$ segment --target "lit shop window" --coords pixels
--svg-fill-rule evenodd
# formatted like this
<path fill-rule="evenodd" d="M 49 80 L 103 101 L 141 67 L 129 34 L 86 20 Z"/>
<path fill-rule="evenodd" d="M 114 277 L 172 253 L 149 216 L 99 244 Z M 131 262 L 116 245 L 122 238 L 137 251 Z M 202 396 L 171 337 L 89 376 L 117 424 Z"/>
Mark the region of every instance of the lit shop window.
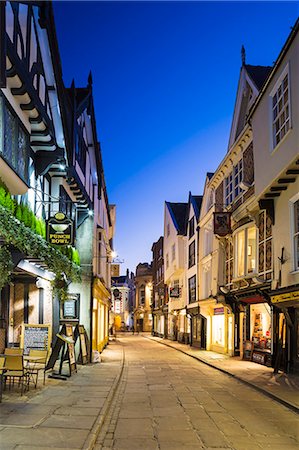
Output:
<path fill-rule="evenodd" d="M 236 233 L 235 238 L 235 259 L 236 263 L 235 274 L 236 277 L 240 277 L 256 273 L 257 269 L 257 230 L 255 226 L 251 226 L 240 231 Z"/>
<path fill-rule="evenodd" d="M 276 86 L 274 91 L 271 96 L 272 100 L 271 104 L 272 108 L 272 122 L 273 144 L 273 149 L 278 145 L 288 131 L 290 127 L 290 104 L 289 85 L 289 81 L 288 66 L 284 71 L 279 80 Z"/>
<path fill-rule="evenodd" d="M 225 320 L 224 311 L 221 315 L 215 312 L 213 316 L 212 317 L 212 343 L 217 345 L 224 346 L 225 326 Z"/>
<path fill-rule="evenodd" d="M 251 334 L 253 343 L 255 348 L 264 350 L 265 349 L 271 349 L 271 311 L 269 305 L 266 303 L 259 303 L 261 304 L 250 305 L 250 316 Z"/>

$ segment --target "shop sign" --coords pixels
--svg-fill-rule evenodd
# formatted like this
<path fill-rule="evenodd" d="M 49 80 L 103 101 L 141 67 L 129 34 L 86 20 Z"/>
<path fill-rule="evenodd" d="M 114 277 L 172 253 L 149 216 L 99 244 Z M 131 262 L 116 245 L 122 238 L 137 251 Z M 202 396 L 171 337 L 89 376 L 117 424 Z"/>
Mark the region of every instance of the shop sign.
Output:
<path fill-rule="evenodd" d="M 289 301 L 299 301 L 299 291 L 295 291 L 291 292 L 278 295 L 271 296 L 271 302 L 273 303 L 277 303 Z"/>
<path fill-rule="evenodd" d="M 214 234 L 218 235 L 223 237 L 228 235 L 231 234 L 231 213 L 229 212 L 214 212 L 213 214 Z"/>
<path fill-rule="evenodd" d="M 170 287 L 170 297 L 175 298 L 179 298 L 180 296 L 180 288 L 178 287 Z"/>
<path fill-rule="evenodd" d="M 65 214 L 61 212 L 57 212 L 54 216 L 49 218 L 47 222 L 46 231 L 46 235 L 47 241 L 51 244 L 62 246 L 67 245 L 73 245 L 74 241 L 74 228 L 73 221 L 65 216 Z"/>
<path fill-rule="evenodd" d="M 220 307 L 218 308 L 214 308 L 214 315 L 220 315 L 224 314 L 224 307 Z"/>
<path fill-rule="evenodd" d="M 265 298 L 263 296 L 259 295 L 253 295 L 255 296 L 241 298 L 240 296 L 238 299 L 241 303 L 242 302 L 249 304 L 265 303 Z"/>

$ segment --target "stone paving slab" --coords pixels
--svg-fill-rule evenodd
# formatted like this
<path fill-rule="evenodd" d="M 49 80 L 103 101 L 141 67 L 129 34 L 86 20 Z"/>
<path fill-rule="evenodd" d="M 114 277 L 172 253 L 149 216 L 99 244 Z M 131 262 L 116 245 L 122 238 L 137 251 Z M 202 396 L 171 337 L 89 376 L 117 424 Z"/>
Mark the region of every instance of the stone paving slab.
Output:
<path fill-rule="evenodd" d="M 83 416 L 97 416 L 99 412 L 99 409 L 94 407 L 82 407 L 78 408 L 70 407 L 60 406 L 52 413 L 56 415 Z"/>
<path fill-rule="evenodd" d="M 53 415 L 42 422 L 41 427 L 58 428 L 74 429 L 78 430 L 79 429 L 85 429 L 90 430 L 92 427 L 95 420 L 95 416 L 80 416 L 74 415 L 70 416 L 62 415 Z"/>
<path fill-rule="evenodd" d="M 84 442 L 88 434 L 88 431 L 82 430 L 55 429 L 55 434 L 52 428 L 22 429 L 23 428 L 6 428 L 1 431 L 0 438 L 1 446 L 13 443 L 16 445 L 24 445 L 32 448 L 34 446 L 39 448 L 43 447 L 45 443 L 50 447 L 61 447 L 62 449 L 69 448 L 82 448 Z"/>
<path fill-rule="evenodd" d="M 21 414 L 17 413 L 17 414 L 13 413 L 11 414 L 10 414 L 5 417 L 1 417 L 0 421 L 0 425 L 2 426 L 13 425 L 24 426 L 33 427 L 39 423 L 45 416 L 43 415 L 39 415 L 29 414 L 29 415 L 21 413 Z M 0 448 L 1 450 L 1 446 L 0 444 Z"/>
<path fill-rule="evenodd" d="M 136 419 L 124 419 L 120 418 L 117 422 L 115 433 L 115 439 L 126 438 L 133 438 L 140 437 L 149 438 L 153 437 L 153 430 L 152 423 L 151 419 L 146 418 Z"/>
<path fill-rule="evenodd" d="M 134 438 L 126 439 L 128 438 L 125 438 L 121 439 L 115 439 L 113 447 L 113 450 L 159 450 L 160 446 L 159 448 L 157 442 L 155 439 L 143 438 L 142 439 Z"/>

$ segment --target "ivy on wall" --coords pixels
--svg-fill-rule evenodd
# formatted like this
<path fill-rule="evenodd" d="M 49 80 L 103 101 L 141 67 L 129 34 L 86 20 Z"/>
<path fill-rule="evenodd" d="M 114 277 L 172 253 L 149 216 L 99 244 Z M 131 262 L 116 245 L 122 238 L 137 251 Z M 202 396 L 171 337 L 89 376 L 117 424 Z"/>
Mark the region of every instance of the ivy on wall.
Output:
<path fill-rule="evenodd" d="M 13 269 L 13 262 L 12 260 L 10 251 L 7 245 L 4 245 L 0 247 L 0 291 L 10 280 L 10 276 Z"/>
<path fill-rule="evenodd" d="M 11 244 L 20 251 L 24 253 L 29 257 L 38 258 L 46 264 L 51 271 L 55 273 L 55 279 L 53 285 L 54 290 L 62 301 L 67 297 L 67 285 L 65 277 L 69 280 L 76 281 L 80 281 L 80 258 L 77 250 L 71 247 L 55 247 L 50 245 L 45 239 L 46 231 L 45 222 L 41 219 L 37 218 L 27 205 L 19 205 L 11 196 L 1 182 L 0 187 L 0 235 L 6 243 L 0 247 L 0 289 L 9 281 L 13 266 L 10 252 L 7 244 Z"/>

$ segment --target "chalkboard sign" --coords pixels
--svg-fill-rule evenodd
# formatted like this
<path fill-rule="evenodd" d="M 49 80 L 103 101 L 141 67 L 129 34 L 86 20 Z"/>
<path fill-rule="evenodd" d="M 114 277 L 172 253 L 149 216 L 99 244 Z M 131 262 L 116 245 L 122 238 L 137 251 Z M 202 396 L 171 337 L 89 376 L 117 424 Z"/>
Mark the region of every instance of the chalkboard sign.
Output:
<path fill-rule="evenodd" d="M 22 329 L 20 347 L 24 349 L 24 355 L 28 355 L 30 349 L 43 350 L 47 349 L 49 352 L 51 343 L 51 324 L 38 324 L 40 325 L 32 324 L 23 324 Z"/>
<path fill-rule="evenodd" d="M 72 372 L 77 371 L 76 360 L 75 355 L 73 330 L 72 325 L 63 324 L 59 333 L 56 334 L 57 337 L 54 344 L 53 349 L 45 370 L 54 369 L 55 364 L 58 359 L 60 359 L 59 372 L 57 373 L 53 373 L 48 377 L 55 378 L 64 379 L 71 376 Z M 69 370 L 69 374 L 63 373 L 62 374 L 63 364 L 66 360 L 68 362 Z"/>
<path fill-rule="evenodd" d="M 248 340 L 244 342 L 243 347 L 243 360 L 247 360 L 251 361 L 252 360 L 253 346 L 253 342 Z"/>

